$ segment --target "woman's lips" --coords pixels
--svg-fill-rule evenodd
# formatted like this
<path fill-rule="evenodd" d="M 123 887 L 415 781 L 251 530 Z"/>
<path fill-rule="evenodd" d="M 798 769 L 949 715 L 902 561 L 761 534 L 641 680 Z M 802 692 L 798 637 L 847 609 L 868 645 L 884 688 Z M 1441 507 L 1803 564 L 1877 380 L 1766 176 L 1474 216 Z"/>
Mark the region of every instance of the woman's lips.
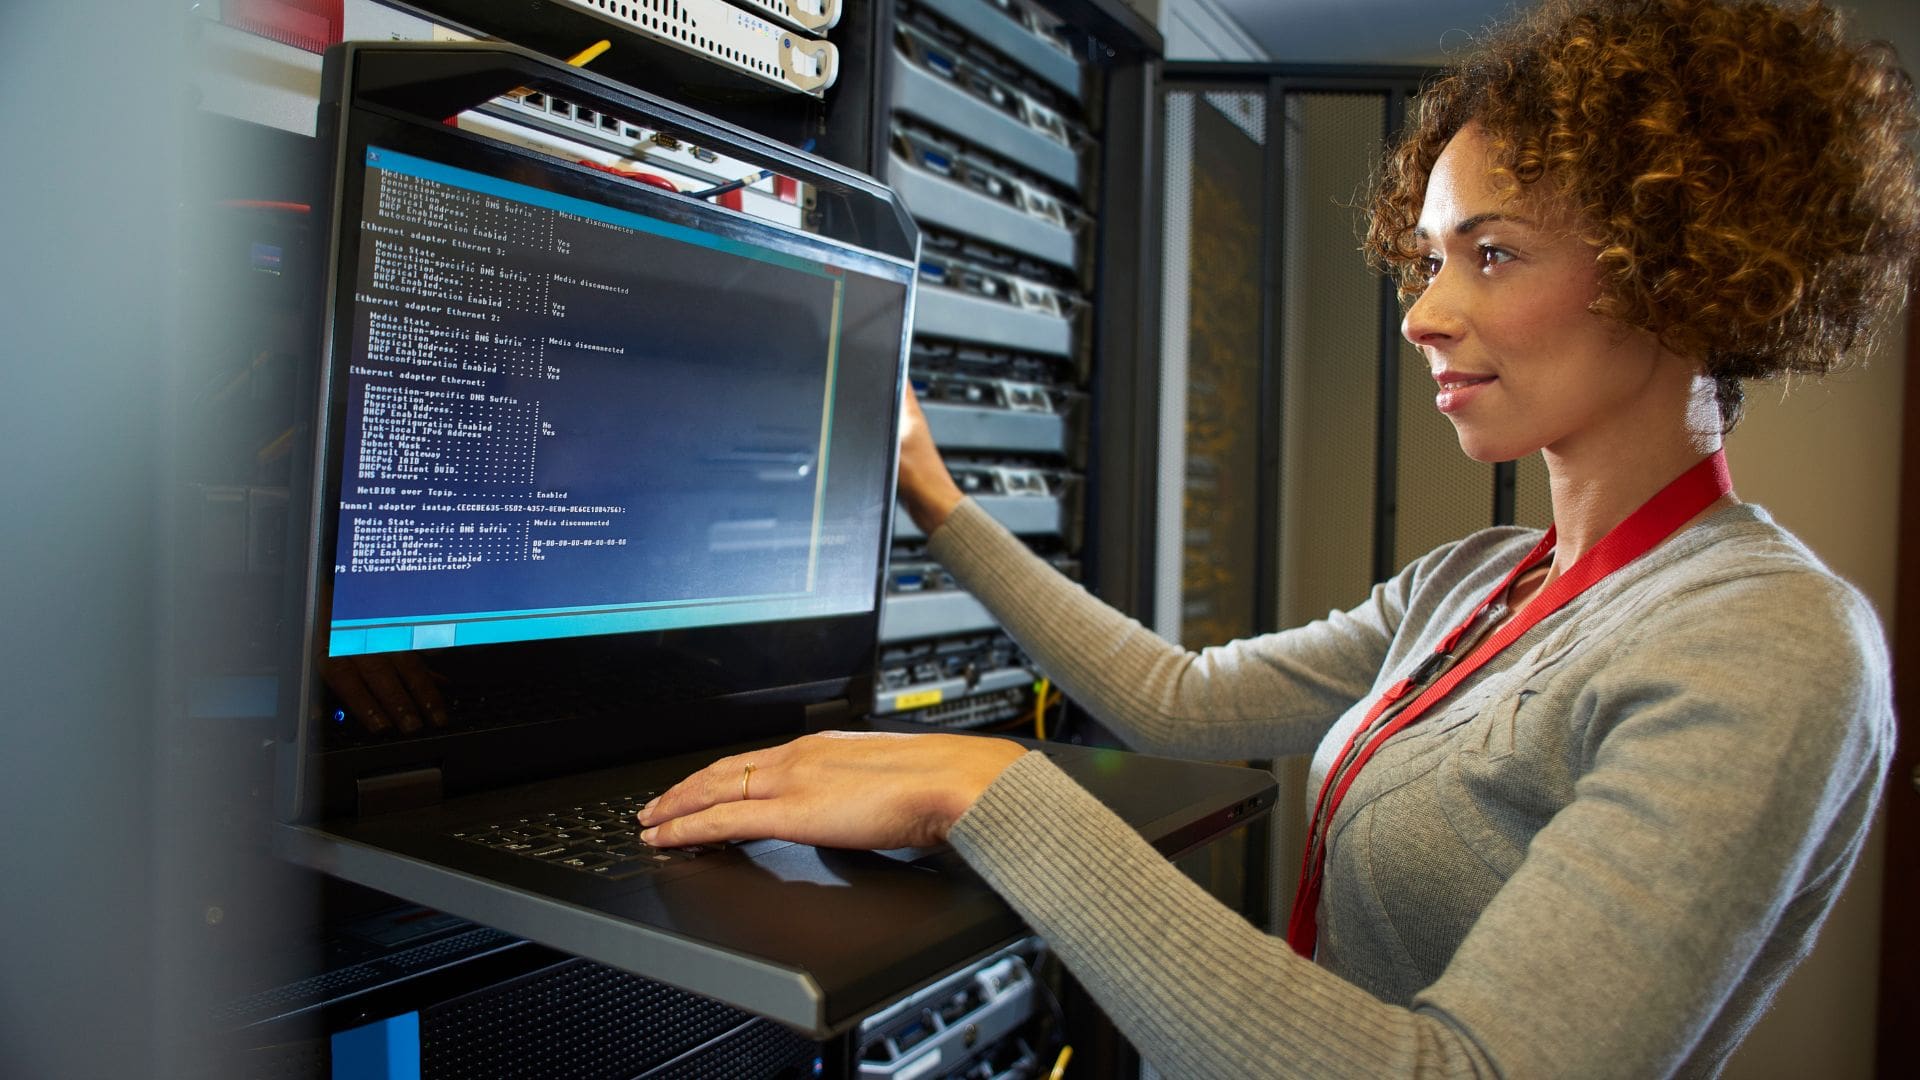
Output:
<path fill-rule="evenodd" d="M 1493 376 L 1479 376 L 1450 372 L 1444 372 L 1435 376 L 1440 388 L 1435 399 L 1436 406 L 1441 413 L 1450 413 L 1463 409 L 1483 388 L 1497 379 Z"/>

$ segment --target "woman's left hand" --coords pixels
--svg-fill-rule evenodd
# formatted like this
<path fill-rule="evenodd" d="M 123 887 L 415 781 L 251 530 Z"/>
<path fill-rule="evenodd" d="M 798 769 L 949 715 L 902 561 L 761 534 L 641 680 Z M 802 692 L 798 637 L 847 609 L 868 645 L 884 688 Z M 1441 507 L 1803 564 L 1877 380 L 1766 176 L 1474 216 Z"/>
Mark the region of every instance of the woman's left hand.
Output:
<path fill-rule="evenodd" d="M 945 841 L 949 828 L 1026 748 L 1007 740 L 964 735 L 828 732 L 806 736 L 779 746 L 722 759 L 683 780 L 639 812 L 643 840 L 661 848 L 735 840 L 774 838 L 827 847 L 877 849 L 931 846 Z"/>

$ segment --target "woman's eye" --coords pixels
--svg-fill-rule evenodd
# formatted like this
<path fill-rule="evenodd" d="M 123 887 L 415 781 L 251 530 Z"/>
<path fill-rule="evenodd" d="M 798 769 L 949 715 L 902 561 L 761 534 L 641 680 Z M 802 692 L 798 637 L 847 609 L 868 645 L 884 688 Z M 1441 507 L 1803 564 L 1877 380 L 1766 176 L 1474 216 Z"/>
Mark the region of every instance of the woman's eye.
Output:
<path fill-rule="evenodd" d="M 1487 268 L 1513 260 L 1513 254 L 1502 249 L 1491 245 L 1481 245 L 1479 249 L 1480 263 L 1483 268 Z"/>
<path fill-rule="evenodd" d="M 1440 271 L 1442 263 L 1438 255 L 1429 254 L 1420 258 L 1418 264 L 1421 275 L 1425 278 L 1430 279 L 1436 276 Z"/>

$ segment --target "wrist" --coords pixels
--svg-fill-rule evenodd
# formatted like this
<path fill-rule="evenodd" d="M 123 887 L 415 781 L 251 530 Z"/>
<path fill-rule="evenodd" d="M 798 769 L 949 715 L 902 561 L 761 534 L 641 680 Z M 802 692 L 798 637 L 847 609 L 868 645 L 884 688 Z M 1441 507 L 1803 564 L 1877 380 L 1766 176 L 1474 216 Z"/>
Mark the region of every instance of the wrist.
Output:
<path fill-rule="evenodd" d="M 1004 739 L 955 736 L 983 744 L 969 752 L 967 764 L 960 772 L 959 781 L 951 787 L 940 818 L 939 831 L 941 842 L 945 841 L 953 826 L 974 807 L 986 792 L 1012 764 L 1027 753 L 1026 747 Z"/>
<path fill-rule="evenodd" d="M 946 483 L 930 491 L 923 490 L 909 491 L 903 486 L 902 491 L 902 502 L 909 515 L 922 532 L 929 536 L 944 524 L 965 498 L 965 494 L 948 479 Z"/>

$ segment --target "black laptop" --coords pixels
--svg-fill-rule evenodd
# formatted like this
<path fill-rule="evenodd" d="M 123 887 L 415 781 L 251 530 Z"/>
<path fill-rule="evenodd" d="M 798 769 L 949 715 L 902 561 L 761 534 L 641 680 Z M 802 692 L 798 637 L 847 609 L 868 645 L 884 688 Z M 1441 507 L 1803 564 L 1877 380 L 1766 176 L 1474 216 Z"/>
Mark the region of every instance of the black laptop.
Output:
<path fill-rule="evenodd" d="M 897 407 L 904 385 L 919 235 L 893 194 L 869 178 L 523 50 L 498 45 L 348 44 L 327 55 L 320 131 L 332 150 L 330 293 L 314 443 L 306 644 L 275 844 L 284 857 L 385 892 L 731 1003 L 822 1036 L 1019 933 L 1018 919 L 949 852 L 841 852 L 765 840 L 692 852 L 640 844 L 631 815 L 639 802 L 717 756 L 824 728 L 857 725 L 871 701 L 876 631 L 892 515 Z M 801 225 L 788 227 L 447 124 L 468 109 L 508 117 L 527 94 L 562 96 L 602 129 L 708 150 L 798 181 L 807 193 Z M 1271 805 L 1273 780 L 1263 772 L 1062 746 L 1048 752 L 1167 853 L 1209 840 Z"/>

